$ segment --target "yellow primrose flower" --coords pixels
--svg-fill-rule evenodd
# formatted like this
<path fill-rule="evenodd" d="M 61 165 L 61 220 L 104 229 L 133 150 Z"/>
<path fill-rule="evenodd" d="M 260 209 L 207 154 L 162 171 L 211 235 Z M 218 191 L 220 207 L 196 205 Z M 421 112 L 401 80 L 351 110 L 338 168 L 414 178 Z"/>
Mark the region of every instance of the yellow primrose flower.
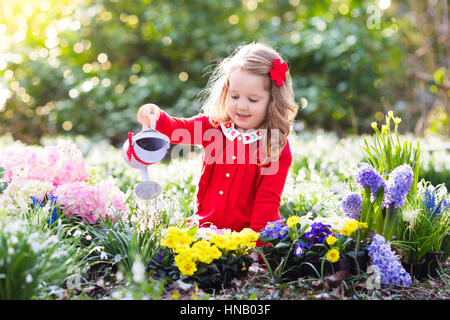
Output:
<path fill-rule="evenodd" d="M 207 248 L 211 247 L 211 243 L 208 241 L 204 239 L 202 239 L 196 242 L 191 246 L 194 248 Z"/>
<path fill-rule="evenodd" d="M 187 244 L 189 245 L 196 240 L 196 237 L 192 235 L 189 235 L 187 231 L 182 231 L 180 234 L 179 239 L 179 243 L 182 244 Z"/>
<path fill-rule="evenodd" d="M 300 217 L 296 216 L 291 216 L 287 219 L 286 224 L 289 227 L 287 228 L 292 228 L 294 226 L 298 223 L 300 223 Z"/>
<path fill-rule="evenodd" d="M 173 246 L 173 248 L 175 252 L 175 253 L 179 254 L 187 250 L 189 250 L 192 248 L 187 244 L 182 244 L 178 243 Z"/>
<path fill-rule="evenodd" d="M 243 245 L 244 247 L 251 248 L 255 248 L 256 246 L 256 241 L 246 241 L 248 242 L 244 242 Z"/>
<path fill-rule="evenodd" d="M 173 237 L 168 237 L 164 238 L 161 242 L 161 245 L 169 248 L 174 248 L 175 246 L 176 241 L 175 240 Z"/>
<path fill-rule="evenodd" d="M 209 256 L 213 259 L 218 259 L 222 256 L 222 252 L 219 250 L 217 246 L 214 245 L 209 248 L 208 247 L 208 252 Z"/>
<path fill-rule="evenodd" d="M 249 228 L 245 228 L 239 232 L 248 238 L 248 241 L 257 241 L 259 238 L 259 233 Z"/>
<path fill-rule="evenodd" d="M 228 240 L 226 236 L 222 235 L 214 234 L 213 236 L 212 234 L 210 241 L 211 243 L 216 245 L 217 247 L 221 249 L 225 249 Z"/>
<path fill-rule="evenodd" d="M 208 249 L 204 249 L 206 250 L 198 250 L 198 253 L 199 261 L 203 263 L 209 264 L 214 260 L 212 256 L 210 254 Z"/>
<path fill-rule="evenodd" d="M 340 232 L 348 236 L 351 236 L 353 232 L 355 232 L 358 228 L 358 221 L 357 221 L 353 219 L 345 222 L 344 228 L 341 229 Z"/>
<path fill-rule="evenodd" d="M 333 263 L 339 260 L 339 252 L 338 250 L 333 248 L 334 249 L 330 249 L 326 254 L 326 259 Z"/>
<path fill-rule="evenodd" d="M 239 245 L 240 244 L 232 239 L 227 239 L 227 241 L 225 243 L 225 249 L 228 250 L 236 250 L 238 247 Z"/>
<path fill-rule="evenodd" d="M 167 234 L 165 238 L 161 241 L 161 244 L 169 248 L 174 248 L 181 245 L 190 245 L 194 240 L 195 242 L 195 236 L 189 235 L 187 231 L 186 230 L 182 230 L 176 227 L 169 227 L 167 230 Z"/>
<path fill-rule="evenodd" d="M 333 236 L 331 236 L 331 235 L 326 238 L 326 243 L 329 245 L 334 245 L 334 244 L 337 240 L 337 238 Z"/>
<path fill-rule="evenodd" d="M 175 263 L 178 268 L 182 274 L 187 276 L 191 276 L 197 271 L 197 267 L 194 261 L 183 256 L 179 255 L 178 254 L 175 258 Z"/>
<path fill-rule="evenodd" d="M 180 229 L 176 227 L 175 227 L 171 226 L 173 227 L 169 227 L 168 226 L 167 231 L 168 236 L 173 236 L 180 233 Z"/>
<path fill-rule="evenodd" d="M 203 239 L 202 240 L 195 242 L 192 246 L 193 254 L 192 252 L 192 257 L 194 261 L 198 258 L 198 261 L 203 262 L 208 264 L 212 262 L 213 258 L 210 253 L 211 244 L 207 241 Z"/>
<path fill-rule="evenodd" d="M 199 250 L 190 247 L 188 248 L 183 250 L 178 253 L 178 256 L 181 256 L 187 259 L 194 261 L 198 261 L 200 258 Z"/>

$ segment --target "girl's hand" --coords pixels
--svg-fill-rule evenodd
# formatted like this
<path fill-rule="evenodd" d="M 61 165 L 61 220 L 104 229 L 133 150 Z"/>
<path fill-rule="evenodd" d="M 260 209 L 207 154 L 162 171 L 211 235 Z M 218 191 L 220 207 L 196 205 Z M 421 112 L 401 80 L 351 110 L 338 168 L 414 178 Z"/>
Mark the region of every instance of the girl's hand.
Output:
<path fill-rule="evenodd" d="M 151 123 L 150 116 L 152 113 L 155 117 L 155 121 L 157 122 L 160 117 L 161 111 L 159 107 L 157 105 L 153 104 L 143 104 L 139 109 L 137 114 L 137 118 L 138 122 L 144 126 L 150 127 Z"/>

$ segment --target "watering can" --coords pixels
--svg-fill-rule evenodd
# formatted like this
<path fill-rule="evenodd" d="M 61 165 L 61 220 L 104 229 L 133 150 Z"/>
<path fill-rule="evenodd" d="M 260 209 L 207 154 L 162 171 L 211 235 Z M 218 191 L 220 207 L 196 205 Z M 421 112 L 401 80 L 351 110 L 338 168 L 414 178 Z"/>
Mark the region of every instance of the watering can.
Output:
<path fill-rule="evenodd" d="M 130 131 L 128 134 L 128 139 L 124 142 L 122 150 L 123 158 L 128 165 L 140 171 L 143 182 L 139 183 L 135 188 L 135 194 L 140 198 L 146 200 L 150 200 L 161 193 L 161 188 L 159 184 L 150 180 L 147 167 L 152 164 L 161 161 L 167 153 L 170 143 L 170 139 L 165 135 L 155 130 L 156 122 L 154 115 L 150 115 L 150 127 L 144 126 L 142 127 L 142 131 L 134 135 Z"/>

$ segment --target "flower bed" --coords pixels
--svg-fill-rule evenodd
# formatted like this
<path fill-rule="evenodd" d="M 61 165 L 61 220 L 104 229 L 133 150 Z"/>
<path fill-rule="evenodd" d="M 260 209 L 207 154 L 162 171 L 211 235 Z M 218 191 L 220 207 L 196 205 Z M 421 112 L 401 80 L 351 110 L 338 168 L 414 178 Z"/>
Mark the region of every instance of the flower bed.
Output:
<path fill-rule="evenodd" d="M 32 236 L 52 239 L 52 243 L 32 259 L 40 261 L 52 255 L 51 250 L 62 248 L 71 253 L 53 263 L 31 266 L 23 263 L 24 273 L 7 276 L 25 285 L 33 278 L 26 290 L 26 296 L 56 299 L 85 298 L 175 298 L 180 296 L 183 288 L 202 289 L 213 297 L 242 289 L 235 297 L 265 297 L 262 292 L 279 292 L 283 287 L 300 294 L 309 290 L 303 286 L 316 279 L 325 282 L 328 277 L 338 274 L 343 275 L 340 283 L 355 283 L 374 296 L 387 288 L 414 288 L 429 281 L 448 281 L 448 270 L 442 266 L 450 251 L 449 230 L 449 195 L 445 185 L 435 185 L 419 179 L 417 168 L 420 164 L 420 150 L 398 142 L 396 136 L 386 128 L 375 134 L 380 139 L 375 148 L 367 143 L 362 164 L 354 159 L 339 158 L 344 152 L 320 161 L 321 155 L 313 154 L 309 157 L 301 148 L 294 149 L 300 140 L 292 141 L 296 166 L 289 173 L 280 209 L 282 220 L 270 222 L 259 234 L 250 230 L 234 231 L 194 225 L 185 220 L 194 213 L 194 194 L 199 172 L 199 160 L 174 160 L 169 164 L 157 164 L 149 168 L 150 175 L 161 184 L 163 192 L 154 202 L 143 202 L 133 196 L 131 190 L 140 177 L 124 164 L 119 150 L 111 148 L 94 150 L 85 160 L 74 144 L 65 143 L 44 147 L 34 147 L 8 142 L 0 155 L 0 227 L 8 229 L 11 222 L 20 221 L 30 229 L 8 237 L 0 254 L 4 266 L 11 252 L 31 252 L 25 241 Z M 370 278 L 377 279 L 383 290 L 371 291 L 364 285 Z M 46 275 L 41 270 L 55 271 L 54 281 L 51 285 Z M 355 152 L 355 145 L 345 141 L 336 148 L 348 146 Z M 66 274 L 56 267 L 57 261 L 64 263 Z M 261 280 L 266 291 L 255 289 Z M 421 272 L 412 272 L 421 266 Z M 327 141 L 323 135 L 319 141 Z M 246 284 L 236 288 L 237 283 Z"/>
<path fill-rule="evenodd" d="M 169 275 L 172 280 L 185 279 L 189 281 L 196 281 L 203 290 L 218 290 L 229 285 L 232 278 L 244 276 L 253 261 L 249 254 L 259 238 L 259 234 L 247 228 L 239 232 L 232 231 L 228 229 L 218 229 L 213 226 L 205 227 L 196 226 L 189 228 L 168 227 L 161 243 L 162 247 L 151 267 L 155 272 L 161 275 Z"/>

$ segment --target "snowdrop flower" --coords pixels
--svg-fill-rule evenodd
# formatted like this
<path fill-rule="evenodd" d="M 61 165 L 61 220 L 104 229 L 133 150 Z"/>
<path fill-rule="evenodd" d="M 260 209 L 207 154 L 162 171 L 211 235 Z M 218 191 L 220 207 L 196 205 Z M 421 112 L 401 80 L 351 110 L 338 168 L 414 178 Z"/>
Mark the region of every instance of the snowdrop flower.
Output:
<path fill-rule="evenodd" d="M 13 244 L 13 245 L 18 243 L 18 238 L 14 235 L 12 235 L 9 239 L 10 243 Z"/>
<path fill-rule="evenodd" d="M 31 274 L 27 274 L 26 279 L 25 277 L 25 281 L 28 283 L 31 283 L 33 280 L 33 278 Z"/>
<path fill-rule="evenodd" d="M 109 259 L 108 258 L 108 256 L 106 252 L 102 251 L 100 255 L 100 259 L 105 260 Z"/>
<path fill-rule="evenodd" d="M 73 234 L 72 236 L 75 238 L 79 237 L 82 233 L 81 231 L 77 229 Z"/>
<path fill-rule="evenodd" d="M 417 217 L 421 210 L 419 209 L 415 209 L 417 210 L 407 210 L 403 212 L 402 213 L 402 217 L 404 222 L 408 222 L 413 229 L 415 222 L 415 221 Z"/>
<path fill-rule="evenodd" d="M 133 281 L 137 283 L 140 283 L 144 281 L 145 277 L 145 268 L 143 263 L 138 259 L 136 259 L 133 264 L 132 267 Z"/>

